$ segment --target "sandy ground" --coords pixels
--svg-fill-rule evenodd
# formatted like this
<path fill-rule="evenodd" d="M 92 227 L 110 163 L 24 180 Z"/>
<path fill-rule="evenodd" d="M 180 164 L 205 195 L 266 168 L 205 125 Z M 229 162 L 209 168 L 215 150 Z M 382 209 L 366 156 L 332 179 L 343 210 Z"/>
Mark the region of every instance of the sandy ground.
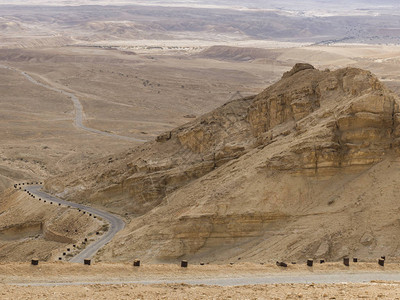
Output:
<path fill-rule="evenodd" d="M 99 299 L 215 299 L 397 299 L 400 292 L 400 283 L 395 283 L 378 282 L 371 284 L 312 284 L 304 285 L 298 284 L 266 285 L 234 287 L 225 287 L 177 284 L 145 285 L 130 284 L 108 285 L 63 286 L 53 287 L 20 287 L 4 285 L 0 285 L 0 294 L 3 299 Z"/>
<path fill-rule="evenodd" d="M 102 284 L 101 281 L 122 281 L 143 279 L 218 278 L 238 276 L 252 276 L 266 274 L 293 274 L 299 276 L 313 272 L 320 274 L 324 274 L 332 272 L 383 272 L 376 263 L 365 263 L 351 264 L 349 271 L 341 263 L 316 264 L 311 271 L 304 264 L 290 265 L 285 270 L 273 265 L 259 265 L 246 263 L 231 265 L 210 265 L 200 266 L 189 265 L 188 269 L 183 269 L 176 265 L 146 265 L 136 268 L 129 264 L 97 264 L 86 266 L 78 264 L 58 263 L 41 263 L 37 266 L 32 266 L 28 263 L 0 264 L 0 294 L 2 299 L 149 299 L 361 299 L 397 299 L 400 289 L 400 283 L 375 281 L 370 283 L 354 284 L 279 284 L 235 286 L 225 286 L 191 285 L 178 283 L 170 284 Z M 400 270 L 400 264 L 394 264 L 385 265 L 385 271 L 395 272 Z M 42 282 L 53 284 L 57 282 L 63 282 L 63 286 L 32 286 Z M 76 285 L 81 281 L 92 284 Z M 15 284 L 23 284 L 29 286 L 21 286 Z"/>

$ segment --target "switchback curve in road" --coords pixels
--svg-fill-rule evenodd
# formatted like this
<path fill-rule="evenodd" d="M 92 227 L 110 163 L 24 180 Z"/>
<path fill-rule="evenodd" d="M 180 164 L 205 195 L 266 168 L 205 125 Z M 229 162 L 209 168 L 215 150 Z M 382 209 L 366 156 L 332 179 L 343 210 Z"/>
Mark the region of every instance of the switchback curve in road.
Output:
<path fill-rule="evenodd" d="M 39 198 L 44 200 L 51 201 L 58 204 L 69 206 L 80 209 L 87 212 L 92 214 L 105 220 L 110 224 L 109 229 L 101 237 L 101 238 L 87 245 L 87 247 L 78 254 L 71 258 L 68 262 L 81 263 L 85 259 L 93 257 L 97 252 L 101 248 L 111 241 L 114 236 L 125 227 L 125 223 L 122 219 L 115 215 L 104 211 L 77 203 L 66 201 L 46 193 L 41 190 L 42 185 L 28 185 L 23 188 Z"/>
<path fill-rule="evenodd" d="M 52 86 L 39 82 L 30 76 L 30 75 L 23 71 L 18 70 L 14 68 L 2 65 L 0 65 L 0 68 L 4 68 L 18 72 L 24 76 L 28 80 L 34 84 L 38 85 L 49 90 L 60 93 L 68 97 L 72 100 L 74 106 L 75 112 L 75 118 L 74 122 L 75 126 L 83 130 L 93 133 L 101 135 L 128 141 L 139 142 L 147 142 L 147 140 L 140 139 L 132 137 L 123 136 L 99 130 L 93 128 L 87 127 L 83 124 L 83 107 L 78 97 L 74 94 Z"/>

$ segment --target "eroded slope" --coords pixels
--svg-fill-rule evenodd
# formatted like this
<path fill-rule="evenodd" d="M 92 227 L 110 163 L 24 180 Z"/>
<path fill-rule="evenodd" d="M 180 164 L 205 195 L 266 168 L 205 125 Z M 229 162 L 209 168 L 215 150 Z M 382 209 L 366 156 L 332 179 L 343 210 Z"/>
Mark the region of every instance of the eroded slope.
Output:
<path fill-rule="evenodd" d="M 168 260 L 186 257 L 199 260 L 220 261 L 236 258 L 255 260 L 286 258 L 295 259 L 313 256 L 335 259 L 350 254 L 374 257 L 384 251 L 389 255 L 397 255 L 397 248 L 391 238 L 398 231 L 396 211 L 400 208 L 396 201 L 397 173 L 399 167 L 397 156 L 399 129 L 399 109 L 397 96 L 386 89 L 370 72 L 352 68 L 320 71 L 307 64 L 297 64 L 292 70 L 284 74 L 281 80 L 256 96 L 232 101 L 218 109 L 192 122 L 159 136 L 156 141 L 134 149 L 127 153 L 92 163 L 84 169 L 49 180 L 46 185 L 47 189 L 77 201 L 86 199 L 132 217 L 131 223 L 100 255 L 101 259 L 120 260 L 142 257 L 151 260 Z"/>
<path fill-rule="evenodd" d="M 80 244 L 85 238 L 93 235 L 96 231 L 100 229 L 103 223 L 79 212 L 76 210 L 42 201 L 31 197 L 21 189 L 9 189 L 1 194 L 0 211 L 0 261 L 26 261 L 36 257 L 42 260 L 58 260 L 63 253 L 75 243 L 80 250 L 84 246 Z M 67 258 L 71 255 L 69 252 Z"/>

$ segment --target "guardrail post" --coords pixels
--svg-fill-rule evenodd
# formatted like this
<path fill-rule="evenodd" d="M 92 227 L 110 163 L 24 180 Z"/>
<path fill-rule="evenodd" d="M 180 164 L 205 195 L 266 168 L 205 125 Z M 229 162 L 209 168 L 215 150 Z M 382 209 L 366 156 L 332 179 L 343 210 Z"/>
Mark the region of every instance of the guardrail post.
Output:
<path fill-rule="evenodd" d="M 188 266 L 188 262 L 186 260 L 182 260 L 181 263 L 181 267 L 183 268 L 187 268 Z"/>
<path fill-rule="evenodd" d="M 285 262 L 281 262 L 277 261 L 276 264 L 277 266 L 282 267 L 287 267 L 287 264 Z"/>
<path fill-rule="evenodd" d="M 344 258 L 343 259 L 343 263 L 345 266 L 349 266 L 349 259 L 350 258 L 346 257 Z"/>

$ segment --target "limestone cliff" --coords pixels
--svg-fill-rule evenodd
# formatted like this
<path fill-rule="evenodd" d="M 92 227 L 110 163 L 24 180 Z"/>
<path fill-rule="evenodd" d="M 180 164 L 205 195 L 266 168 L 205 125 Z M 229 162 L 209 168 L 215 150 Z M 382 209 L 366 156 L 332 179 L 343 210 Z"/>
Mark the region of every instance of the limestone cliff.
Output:
<path fill-rule="evenodd" d="M 93 202 L 125 215 L 130 221 L 126 229 L 98 256 L 103 259 L 121 260 L 139 257 L 155 261 L 167 261 L 184 257 L 201 260 L 221 261 L 239 257 L 248 260 L 298 259 L 313 256 L 336 259 L 344 255 L 361 254 L 370 257 L 378 255 L 382 245 L 389 247 L 391 234 L 396 230 L 396 212 L 400 207 L 394 197 L 397 186 L 398 155 L 400 131 L 399 98 L 382 85 L 370 72 L 353 68 L 320 71 L 307 64 L 297 64 L 292 70 L 284 74 L 281 80 L 256 96 L 232 101 L 216 110 L 174 130 L 164 133 L 154 141 L 125 153 L 94 162 L 72 174 L 66 174 L 46 181 L 46 189 L 76 201 Z M 387 253 L 400 256 L 400 250 L 393 246 Z M 388 227 L 388 234 L 377 234 Z M 385 188 L 385 177 L 391 182 Z"/>

